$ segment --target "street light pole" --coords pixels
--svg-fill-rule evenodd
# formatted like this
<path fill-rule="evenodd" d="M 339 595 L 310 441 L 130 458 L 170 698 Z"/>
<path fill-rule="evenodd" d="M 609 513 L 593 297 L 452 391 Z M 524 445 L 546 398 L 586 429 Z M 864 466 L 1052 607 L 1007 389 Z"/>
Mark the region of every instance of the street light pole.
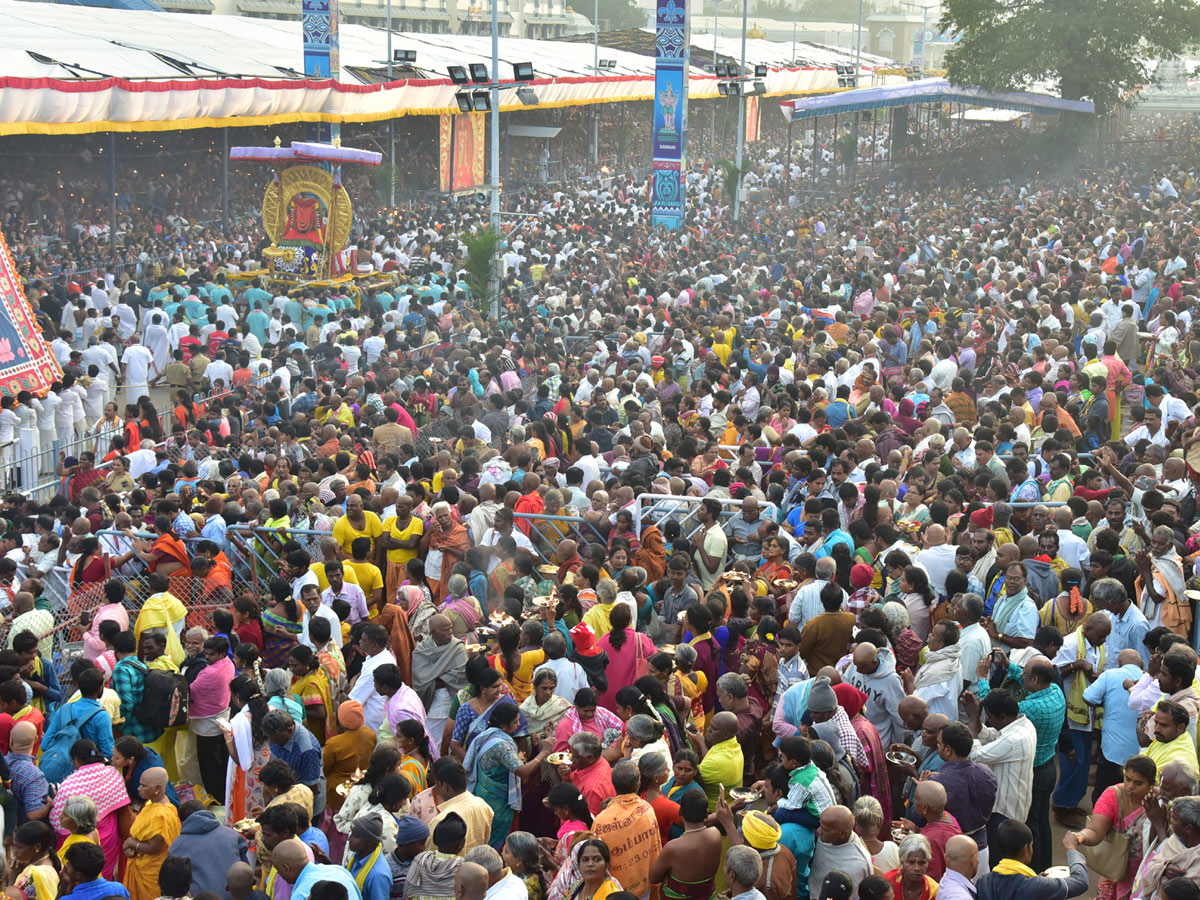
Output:
<path fill-rule="evenodd" d="M 743 7 L 741 45 L 740 80 L 738 95 L 738 127 L 735 163 L 737 170 L 736 185 L 733 208 L 733 215 L 735 223 L 740 220 L 741 205 L 740 198 L 742 186 L 742 171 L 743 149 L 745 133 L 745 89 L 747 84 L 746 71 L 748 12 L 748 0 L 743 0 Z"/>
<path fill-rule="evenodd" d="M 389 178 L 389 206 L 395 207 L 395 183 L 396 179 L 395 158 L 394 119 L 388 118 Z M 392 83 L 393 45 L 392 8 L 392 0 L 387 0 L 386 10 L 387 20 L 387 71 L 386 75 L 388 83 Z"/>
<path fill-rule="evenodd" d="M 922 52 L 921 59 L 922 77 L 926 68 L 927 53 L 925 37 L 925 33 L 927 26 L 927 19 L 929 10 L 937 8 L 939 4 L 935 3 L 922 5 L 908 0 L 901 0 L 901 5 L 919 9 L 922 11 L 921 42 Z"/>
<path fill-rule="evenodd" d="M 856 39 L 853 88 L 858 88 L 861 66 L 862 24 L 863 12 L 863 0 L 859 0 Z M 853 179 L 856 181 L 857 168 L 859 152 L 858 146 L 859 136 L 859 115 L 857 111 L 853 113 L 852 138 L 854 144 L 851 171 Z"/>
<path fill-rule="evenodd" d="M 593 74 L 598 77 L 600 71 L 599 64 L 599 11 L 598 0 L 594 1 L 594 47 Z M 599 164 L 598 157 L 598 105 L 593 103 L 592 108 L 593 140 L 593 152 L 592 156 L 593 168 L 597 168 Z"/>
<path fill-rule="evenodd" d="M 712 0 L 713 4 L 714 19 L 713 40 L 713 52 L 712 61 L 714 68 L 714 73 L 717 60 L 717 47 L 719 20 L 719 9 L 718 0 Z M 716 145 L 716 137 L 715 122 L 716 110 L 714 101 L 711 112 L 711 135 L 710 142 L 713 149 Z"/>
<path fill-rule="evenodd" d="M 499 63 L 499 27 L 498 8 L 500 0 L 491 0 L 491 36 L 492 52 L 491 75 L 491 136 L 490 227 L 499 236 L 501 232 L 500 209 L 500 179 L 499 166 L 500 152 L 499 129 L 500 84 Z M 500 247 L 498 242 L 492 262 L 489 290 L 493 310 L 498 316 L 500 275 L 499 271 Z"/>

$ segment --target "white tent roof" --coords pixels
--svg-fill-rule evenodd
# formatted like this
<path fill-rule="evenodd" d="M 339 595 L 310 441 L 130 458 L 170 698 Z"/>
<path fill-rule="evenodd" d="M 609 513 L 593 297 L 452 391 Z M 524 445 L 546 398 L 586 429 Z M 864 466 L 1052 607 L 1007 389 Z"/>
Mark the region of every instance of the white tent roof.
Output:
<path fill-rule="evenodd" d="M 446 66 L 491 61 L 491 36 L 394 33 L 393 48 L 416 51 L 418 77 L 380 85 L 353 69 L 383 69 L 388 36 L 384 30 L 351 24 L 339 27 L 341 71 L 337 81 L 302 79 L 301 22 L 218 15 L 203 16 L 0 0 L 0 133 L 75 133 L 276 124 L 286 122 L 366 122 L 414 114 L 427 115 L 459 112 Z M 500 42 L 500 78 L 510 80 L 512 62 L 533 61 L 537 80 L 533 84 L 541 107 L 649 100 L 653 96 L 654 58 L 639 53 L 603 48 L 603 57 L 616 60 L 616 67 L 598 76 L 591 72 L 592 48 L 575 42 L 502 38 Z M 799 44 L 797 66 L 790 69 L 792 44 L 753 39 L 747 43 L 747 63 L 771 66 L 765 85 L 767 96 L 795 96 L 837 89 L 833 62 L 847 63 L 848 52 Z M 716 78 L 693 66 L 688 92 L 697 99 L 718 97 Z M 740 59 L 740 41 L 718 38 L 718 52 Z M 504 91 L 502 109 L 521 109 L 513 91 Z M 864 57 L 864 66 L 878 61 Z"/>
<path fill-rule="evenodd" d="M 302 71 L 301 22 L 218 15 L 203 16 L 0 0 L 0 76 L 23 78 L 178 78 L 189 74 L 163 57 L 182 62 L 198 77 L 226 76 L 293 77 Z M 447 66 L 491 60 L 491 36 L 397 33 L 393 34 L 393 48 L 417 51 L 417 67 L 435 77 L 445 77 Z M 583 52 L 577 42 L 505 38 L 500 40 L 501 76 L 509 76 L 508 62 L 533 60 L 539 77 L 577 77 L 591 75 L 592 54 Z M 341 24 L 339 31 L 342 83 L 360 84 L 348 67 L 379 68 L 386 64 L 386 31 L 357 24 Z M 760 40 L 747 40 L 747 63 L 779 67 L 792 65 L 792 44 Z M 852 60 L 852 52 L 802 43 L 796 49 L 800 65 L 824 67 Z M 611 75 L 649 74 L 653 72 L 654 59 L 636 53 L 604 48 L 601 54 L 618 62 Z M 718 53 L 740 59 L 740 40 L 718 36 Z M 887 65 L 886 59 L 864 55 L 864 65 Z"/>

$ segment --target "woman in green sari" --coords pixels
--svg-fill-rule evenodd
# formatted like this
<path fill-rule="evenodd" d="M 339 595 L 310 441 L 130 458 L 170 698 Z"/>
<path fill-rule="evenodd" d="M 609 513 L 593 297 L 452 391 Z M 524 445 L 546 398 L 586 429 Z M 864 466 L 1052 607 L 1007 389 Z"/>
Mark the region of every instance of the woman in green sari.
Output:
<path fill-rule="evenodd" d="M 494 811 L 491 845 L 498 850 L 503 847 L 505 839 L 512 829 L 514 814 L 522 809 L 521 781 L 533 775 L 540 775 L 540 765 L 552 750 L 552 741 L 543 739 L 539 752 L 532 760 L 522 762 L 513 735 L 519 730 L 521 722 L 518 708 L 514 703 L 497 704 L 490 717 L 489 727 L 470 743 L 463 764 L 468 776 L 468 791 L 487 801 Z"/>

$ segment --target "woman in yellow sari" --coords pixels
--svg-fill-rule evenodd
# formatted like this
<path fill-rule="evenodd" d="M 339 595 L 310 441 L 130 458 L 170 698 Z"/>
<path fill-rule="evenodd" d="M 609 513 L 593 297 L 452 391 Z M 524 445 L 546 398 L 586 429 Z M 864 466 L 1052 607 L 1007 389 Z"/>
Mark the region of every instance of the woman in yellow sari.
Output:
<path fill-rule="evenodd" d="M 169 584 L 164 576 L 152 574 L 147 577 L 148 585 L 155 593 L 146 599 L 134 623 L 134 629 L 136 645 L 141 648 L 142 632 L 155 631 L 163 634 L 167 642 L 166 654 L 177 667 L 185 661 L 185 653 L 180 640 L 179 634 L 187 614 L 184 604 L 168 590 Z"/>
<path fill-rule="evenodd" d="M 16 829 L 11 853 L 14 863 L 22 867 L 13 884 L 6 889 L 7 896 L 13 900 L 55 900 L 58 894 L 60 865 L 59 858 L 55 852 L 56 836 L 52 827 L 45 820 L 32 820 Z"/>
<path fill-rule="evenodd" d="M 127 859 L 124 882 L 132 900 L 156 900 L 161 894 L 158 883 L 158 875 L 170 845 L 180 832 L 181 824 L 175 808 L 166 797 L 167 771 L 157 767 L 146 770 L 142 775 L 138 790 L 145 804 L 134 820 L 128 838 L 124 841 L 123 852 Z"/>
<path fill-rule="evenodd" d="M 337 727 L 334 715 L 331 687 L 325 671 L 316 653 L 306 645 L 298 645 L 291 650 L 288 659 L 288 667 L 292 674 L 291 693 L 304 706 L 305 724 L 322 746 L 327 738 L 336 734 Z"/>
<path fill-rule="evenodd" d="M 428 788 L 427 774 L 429 767 L 435 759 L 430 741 L 423 724 L 415 719 L 403 719 L 397 726 L 398 733 L 396 740 L 404 753 L 397 771 L 410 781 L 412 797 Z"/>
<path fill-rule="evenodd" d="M 673 696 L 678 695 L 684 697 L 689 704 L 692 718 L 698 731 L 703 731 L 706 721 L 703 701 L 708 685 L 706 673 L 696 668 L 697 654 L 691 644 L 681 643 L 676 646 L 675 657 L 675 670 L 669 677 L 667 687 L 668 694 Z"/>

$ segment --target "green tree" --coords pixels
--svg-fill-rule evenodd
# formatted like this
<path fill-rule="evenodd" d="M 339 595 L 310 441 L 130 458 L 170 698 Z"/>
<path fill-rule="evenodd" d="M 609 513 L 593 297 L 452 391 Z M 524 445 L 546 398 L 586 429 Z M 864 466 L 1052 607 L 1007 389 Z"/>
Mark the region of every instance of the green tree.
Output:
<path fill-rule="evenodd" d="M 489 296 L 494 259 L 500 244 L 500 234 L 489 226 L 474 232 L 465 232 L 458 237 L 467 249 L 464 267 L 466 273 L 465 280 L 477 309 L 486 314 L 494 297 Z"/>
<path fill-rule="evenodd" d="M 997 90 L 1028 90 L 1040 83 L 1050 83 L 1065 100 L 1092 99 L 1099 114 L 1115 108 L 1129 92 L 1150 81 L 1147 64 L 1156 59 L 1178 55 L 1200 40 L 1200 0 L 946 0 L 940 26 L 943 30 L 961 32 L 964 37 L 947 52 L 946 63 L 951 82 Z"/>

